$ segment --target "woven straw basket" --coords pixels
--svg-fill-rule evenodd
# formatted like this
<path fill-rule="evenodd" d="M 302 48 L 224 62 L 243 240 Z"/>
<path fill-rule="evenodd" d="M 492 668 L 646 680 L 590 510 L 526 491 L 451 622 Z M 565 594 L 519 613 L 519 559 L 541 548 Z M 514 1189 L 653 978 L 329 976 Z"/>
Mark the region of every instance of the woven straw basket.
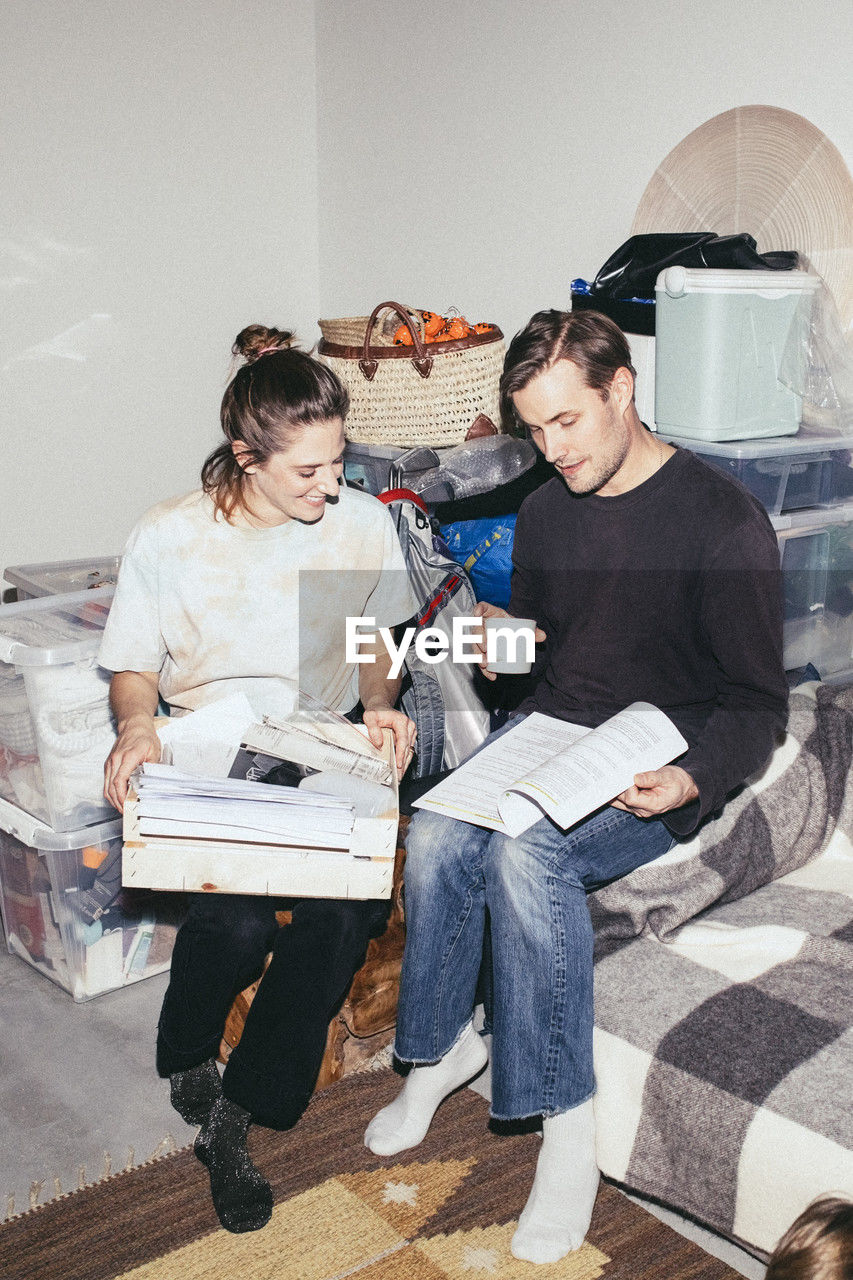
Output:
<path fill-rule="evenodd" d="M 349 390 L 351 405 L 346 422 L 346 437 L 356 442 L 383 445 L 444 447 L 461 443 L 477 418 L 485 417 L 499 424 L 499 383 L 506 348 L 500 329 L 425 346 L 419 328 L 407 310 L 393 301 L 378 304 L 370 317 L 339 321 L 341 333 L 352 338 L 358 325 L 358 341 L 336 342 L 327 337 L 327 327 L 335 322 L 324 321 L 318 356 L 339 376 Z M 412 346 L 371 345 L 371 335 L 379 315 L 391 308 L 409 328 Z"/>

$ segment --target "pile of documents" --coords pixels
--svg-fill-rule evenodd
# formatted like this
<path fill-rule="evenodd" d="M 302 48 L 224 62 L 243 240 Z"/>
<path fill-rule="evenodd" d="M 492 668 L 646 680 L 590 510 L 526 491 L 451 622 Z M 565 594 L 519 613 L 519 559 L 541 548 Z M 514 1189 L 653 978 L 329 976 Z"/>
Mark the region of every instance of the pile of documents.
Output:
<path fill-rule="evenodd" d="M 349 850 L 354 823 L 354 804 L 342 798 L 293 788 L 231 778 L 200 778 L 182 772 L 168 765 L 145 763 L 134 773 L 131 784 L 137 798 L 138 831 L 142 837 L 183 837 L 272 844 L 291 844 L 303 847 Z"/>

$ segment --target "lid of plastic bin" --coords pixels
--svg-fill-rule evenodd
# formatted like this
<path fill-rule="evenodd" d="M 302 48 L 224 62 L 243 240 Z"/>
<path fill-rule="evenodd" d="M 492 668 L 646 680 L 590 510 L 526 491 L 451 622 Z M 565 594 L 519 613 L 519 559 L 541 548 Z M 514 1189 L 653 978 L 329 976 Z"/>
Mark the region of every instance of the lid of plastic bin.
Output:
<path fill-rule="evenodd" d="M 121 556 L 102 557 L 41 563 L 7 567 L 4 573 L 5 580 L 15 587 L 20 587 L 31 595 L 40 596 L 48 594 L 67 594 L 73 591 L 100 589 L 104 586 L 114 585 L 121 561 Z"/>
<path fill-rule="evenodd" d="M 0 798 L 0 829 L 16 838 L 24 844 L 41 852 L 86 848 L 91 845 L 97 845 L 122 836 L 122 818 L 117 815 L 115 819 L 82 828 L 75 831 L 58 832 L 5 799 Z"/>
<path fill-rule="evenodd" d="M 667 432 L 659 432 L 661 439 L 701 455 L 751 461 L 787 455 L 829 453 L 848 450 L 853 452 L 853 433 L 835 434 L 816 432 L 802 427 L 796 435 L 720 442 L 681 437 Z"/>
<path fill-rule="evenodd" d="M 853 521 L 853 503 L 846 503 L 831 507 L 807 509 L 769 517 L 774 530 L 778 533 L 783 533 L 788 530 L 811 530 L 818 531 L 831 526 L 847 525 Z"/>
<path fill-rule="evenodd" d="M 44 597 L 0 606 L 0 660 L 20 666 L 40 666 L 65 664 L 93 656 L 97 653 L 114 592 L 114 587 L 106 587 L 95 592 L 85 591 Z"/>
<path fill-rule="evenodd" d="M 776 298 L 792 293 L 803 293 L 816 290 L 820 283 L 820 277 L 811 273 L 798 271 L 768 271 L 743 269 L 705 268 L 692 268 L 677 265 L 668 267 L 657 276 L 655 294 L 678 298 L 690 293 L 731 293 L 756 292 L 769 294 Z"/>

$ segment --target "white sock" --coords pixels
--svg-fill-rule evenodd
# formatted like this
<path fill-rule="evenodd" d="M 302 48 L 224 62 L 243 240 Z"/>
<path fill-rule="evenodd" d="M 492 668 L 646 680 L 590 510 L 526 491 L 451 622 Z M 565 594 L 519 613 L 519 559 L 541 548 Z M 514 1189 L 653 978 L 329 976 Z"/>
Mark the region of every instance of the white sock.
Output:
<path fill-rule="evenodd" d="M 599 1172 L 596 1162 L 593 1100 L 589 1100 L 578 1107 L 543 1120 L 543 1145 L 538 1159 L 534 1183 L 511 1243 L 511 1251 L 515 1257 L 538 1263 L 554 1262 L 581 1246 L 589 1226 L 599 1182 Z"/>
<path fill-rule="evenodd" d="M 364 1143 L 376 1155 L 389 1156 L 419 1144 L 425 1136 L 437 1108 L 448 1095 L 478 1074 L 488 1061 L 488 1049 L 479 1035 L 469 1023 L 450 1051 L 437 1063 L 412 1067 L 397 1098 L 376 1115 L 366 1130 Z"/>

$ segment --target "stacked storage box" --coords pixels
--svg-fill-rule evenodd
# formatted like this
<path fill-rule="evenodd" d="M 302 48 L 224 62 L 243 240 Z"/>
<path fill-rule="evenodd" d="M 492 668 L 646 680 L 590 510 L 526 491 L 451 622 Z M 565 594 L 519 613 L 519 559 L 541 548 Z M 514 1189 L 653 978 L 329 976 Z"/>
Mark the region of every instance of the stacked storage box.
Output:
<path fill-rule="evenodd" d="M 656 285 L 656 421 L 661 437 L 693 451 L 711 465 L 742 482 L 765 505 L 777 534 L 782 568 L 785 612 L 784 655 L 786 668 L 791 672 L 811 663 L 823 677 L 837 677 L 853 668 L 853 435 L 817 434 L 801 427 L 802 401 L 798 393 L 807 381 L 812 315 L 820 279 L 809 272 L 695 269 L 673 266 L 660 273 Z"/>
<path fill-rule="evenodd" d="M 811 662 L 823 678 L 839 676 L 853 667 L 853 436 L 818 435 L 802 429 L 796 436 L 729 442 L 698 441 L 665 434 L 664 438 L 691 450 L 709 464 L 743 483 L 766 507 L 777 534 L 782 569 L 785 612 L 784 659 L 787 670 L 796 670 Z"/>
<path fill-rule="evenodd" d="M 97 665 L 97 654 L 113 591 L 109 586 L 97 590 L 50 596 L 0 606 L 0 903 L 8 947 L 81 1000 L 158 971 L 168 963 L 175 926 L 155 922 L 148 897 L 144 906 L 120 888 L 121 819 L 102 797 L 103 765 L 115 737 L 108 699 L 109 674 Z"/>
<path fill-rule="evenodd" d="M 19 601 L 50 595 L 63 594 L 107 586 L 115 586 L 121 561 L 121 556 L 106 557 L 24 565 L 6 568 L 4 575 L 5 580 L 15 587 Z"/>
<path fill-rule="evenodd" d="M 438 466 L 443 457 L 453 453 L 454 445 L 435 449 L 427 446 L 411 448 L 378 445 L 347 440 L 344 454 L 344 479 L 350 487 L 360 488 L 375 496 L 389 487 L 411 485 L 414 479 Z M 442 501 L 454 496 L 450 491 L 432 496 L 429 500 Z"/>
<path fill-rule="evenodd" d="M 60 833 L 5 801 L 0 800 L 0 909 L 8 948 L 70 993 L 79 1002 L 168 969 L 177 926 L 177 899 L 121 887 L 122 818 Z"/>

